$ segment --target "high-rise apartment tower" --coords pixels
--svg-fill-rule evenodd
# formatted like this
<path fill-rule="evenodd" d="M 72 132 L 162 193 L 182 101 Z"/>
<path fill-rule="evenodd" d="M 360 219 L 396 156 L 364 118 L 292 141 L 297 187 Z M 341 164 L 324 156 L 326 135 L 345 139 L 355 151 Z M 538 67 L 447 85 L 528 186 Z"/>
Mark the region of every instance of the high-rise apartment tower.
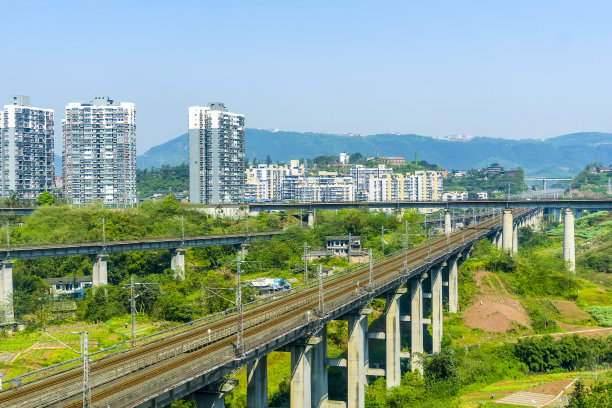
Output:
<path fill-rule="evenodd" d="M 136 145 L 135 104 L 125 102 L 116 102 L 106 97 L 94 97 L 90 103 L 69 103 L 66 107 L 66 117 L 63 121 L 63 159 L 64 191 L 67 198 L 71 199 L 74 204 L 83 204 L 97 202 L 115 206 L 136 204 Z"/>
<path fill-rule="evenodd" d="M 189 108 L 189 145 L 190 201 L 196 203 L 214 204 L 227 203 L 244 203 L 245 168 L 244 155 L 244 115 L 228 112 L 223 103 L 213 102 L 206 107 L 194 106 Z"/>
<path fill-rule="evenodd" d="M 15 191 L 21 198 L 34 199 L 45 190 L 49 191 L 53 188 L 54 176 L 53 131 L 54 119 L 54 110 L 30 106 L 29 96 L 12 96 L 12 104 L 4 106 L 0 113 L 0 196 L 6 197 Z"/>

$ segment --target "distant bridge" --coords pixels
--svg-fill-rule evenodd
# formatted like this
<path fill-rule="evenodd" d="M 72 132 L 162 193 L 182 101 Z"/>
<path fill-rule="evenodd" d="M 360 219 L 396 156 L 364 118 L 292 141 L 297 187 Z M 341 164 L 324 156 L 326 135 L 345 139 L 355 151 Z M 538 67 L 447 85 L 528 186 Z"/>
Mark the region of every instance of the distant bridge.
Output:
<path fill-rule="evenodd" d="M 525 176 L 524 179 L 526 182 L 527 180 L 534 181 L 540 181 L 542 184 L 544 190 L 548 189 L 547 188 L 547 183 L 550 182 L 561 182 L 568 183 L 572 181 L 574 179 L 570 178 L 553 178 L 549 177 L 529 176 Z"/>
<path fill-rule="evenodd" d="M 318 209 L 327 210 L 337 210 L 345 208 L 358 208 L 362 207 L 384 209 L 423 209 L 427 208 L 446 209 L 463 209 L 467 208 L 484 209 L 495 208 L 499 209 L 516 208 L 541 208 L 549 210 L 559 210 L 569 208 L 576 210 L 612 210 L 612 199 L 520 199 L 516 200 L 463 200 L 441 201 L 382 201 L 378 202 L 366 201 L 326 202 L 293 202 L 271 203 L 249 203 L 248 207 L 251 212 L 291 210 L 306 210 L 310 211 Z"/>

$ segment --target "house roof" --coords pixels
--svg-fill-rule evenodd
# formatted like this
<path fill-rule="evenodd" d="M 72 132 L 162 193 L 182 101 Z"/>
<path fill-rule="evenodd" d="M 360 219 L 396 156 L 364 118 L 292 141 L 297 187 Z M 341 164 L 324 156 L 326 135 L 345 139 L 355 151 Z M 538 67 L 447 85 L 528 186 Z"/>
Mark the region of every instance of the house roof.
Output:
<path fill-rule="evenodd" d="M 52 285 L 74 283 L 89 283 L 93 282 L 91 276 L 78 276 L 76 277 L 65 277 L 51 278 L 43 279 L 47 284 Z"/>
<path fill-rule="evenodd" d="M 348 234 L 347 236 L 326 236 L 326 240 L 348 240 L 349 238 Z M 361 236 L 350 236 L 351 240 L 357 240 L 361 239 Z"/>

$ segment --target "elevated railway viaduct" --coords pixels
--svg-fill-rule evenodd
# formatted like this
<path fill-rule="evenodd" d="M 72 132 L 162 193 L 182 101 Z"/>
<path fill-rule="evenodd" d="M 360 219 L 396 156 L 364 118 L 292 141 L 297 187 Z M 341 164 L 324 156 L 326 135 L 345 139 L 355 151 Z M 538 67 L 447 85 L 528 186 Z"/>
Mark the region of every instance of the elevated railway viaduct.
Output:
<path fill-rule="evenodd" d="M 506 248 L 516 248 L 516 229 L 522 225 L 536 226 L 542 210 L 515 209 L 506 211 L 463 230 L 447 231 L 447 235 L 376 261 L 370 266 L 357 267 L 302 289 L 246 308 L 243 315 L 243 332 L 238 331 L 239 317 L 234 313 L 201 321 L 160 339 L 91 363 L 90 377 L 92 389 L 91 405 L 98 407 L 164 407 L 179 398 L 192 398 L 199 407 L 223 407 L 223 396 L 233 384 L 224 377 L 242 366 L 247 365 L 247 407 L 264 407 L 268 406 L 266 356 L 272 351 L 285 351 L 291 353 L 291 407 L 324 407 L 345 405 L 328 399 L 327 365 L 346 367 L 348 380 L 347 407 L 364 407 L 364 386 L 368 376 L 385 376 L 389 387 L 398 385 L 401 377 L 401 359 L 408 358 L 411 369 L 422 371 L 424 355 L 440 351 L 443 329 L 442 312 L 446 304 L 450 312 L 458 310 L 458 263 L 467 257 L 473 244 L 480 239 L 488 238 Z M 77 367 L 0 393 L 0 407 L 82 407 L 83 374 L 81 368 Z M 346 360 L 327 359 L 326 324 L 339 318 L 348 321 L 348 354 Z M 368 332 L 369 303 L 376 298 L 384 298 L 386 303 L 384 332 Z M 386 355 L 384 368 L 369 367 L 368 340 L 385 342 Z M 402 352 L 401 331 L 410 328 L 409 352 Z M 425 350 L 424 335 L 429 324 L 432 332 L 432 346 Z M 400 310 L 401 296 L 409 296 L 409 310 Z"/>

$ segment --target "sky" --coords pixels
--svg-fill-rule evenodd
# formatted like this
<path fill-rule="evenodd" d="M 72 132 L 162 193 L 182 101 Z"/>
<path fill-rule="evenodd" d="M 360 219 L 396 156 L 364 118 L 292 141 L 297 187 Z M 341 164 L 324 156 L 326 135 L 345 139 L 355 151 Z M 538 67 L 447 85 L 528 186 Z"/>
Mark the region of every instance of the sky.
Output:
<path fill-rule="evenodd" d="M 232 111 L 246 114 L 246 127 L 332 133 L 411 133 L 434 136 L 461 134 L 507 138 L 546 138 L 579 131 L 612 132 L 612 30 L 610 1 L 306 1 L 114 1 L 2 1 L 0 80 L 0 105 L 14 94 L 30 95 L 32 105 L 56 109 L 56 153 L 61 145 L 61 122 L 67 102 L 87 102 L 95 95 L 107 95 L 116 100 L 136 103 L 137 115 L 137 150 L 139 154 L 187 131 L 187 107 L 221 100 Z"/>

